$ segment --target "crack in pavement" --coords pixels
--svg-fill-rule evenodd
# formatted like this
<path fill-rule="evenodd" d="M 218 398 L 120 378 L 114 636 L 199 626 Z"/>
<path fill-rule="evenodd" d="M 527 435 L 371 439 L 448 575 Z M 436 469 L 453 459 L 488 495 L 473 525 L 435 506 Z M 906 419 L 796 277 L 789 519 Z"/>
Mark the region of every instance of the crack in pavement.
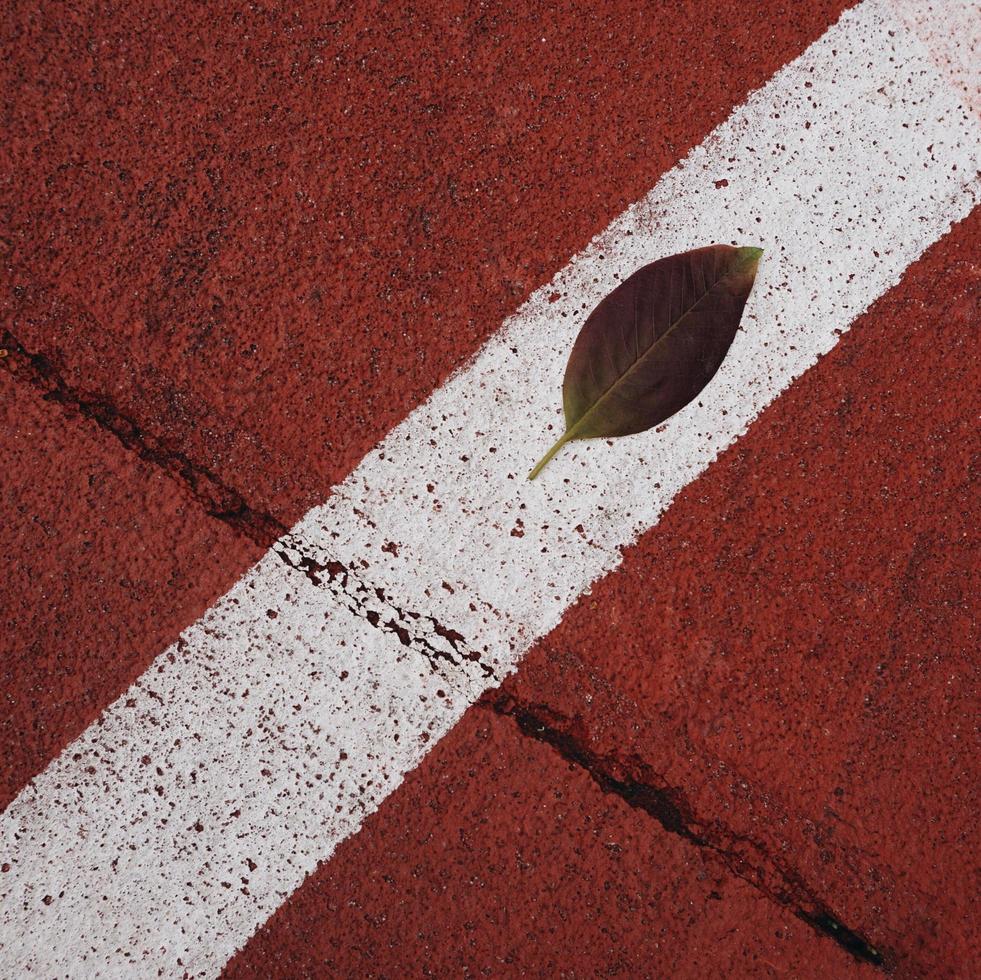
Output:
<path fill-rule="evenodd" d="M 624 802 L 654 818 L 664 829 L 719 857 L 729 871 L 781 906 L 787 908 L 817 932 L 832 939 L 856 959 L 892 973 L 892 957 L 869 942 L 862 933 L 845 925 L 807 884 L 799 873 L 772 857 L 760 843 L 727 830 L 717 821 L 699 822 L 681 788 L 670 785 L 637 756 L 621 759 L 592 751 L 580 723 L 541 704 L 524 704 L 500 689 L 487 692 L 476 704 L 512 721 L 523 735 L 547 745 L 566 761 L 586 771 L 603 792 L 620 797 Z"/>
<path fill-rule="evenodd" d="M 288 527 L 271 514 L 252 508 L 242 495 L 208 470 L 160 438 L 146 432 L 135 420 L 122 414 L 107 398 L 79 391 L 68 384 L 47 355 L 28 351 L 8 328 L 0 336 L 0 364 L 13 377 L 40 392 L 43 399 L 91 421 L 113 436 L 127 449 L 168 476 L 202 506 L 207 514 L 264 548 L 273 548 L 284 563 L 301 572 L 315 585 L 325 587 L 351 612 L 378 629 L 396 636 L 401 644 L 423 654 L 436 672 L 441 661 L 458 668 L 468 662 L 478 665 L 484 678 L 501 681 L 476 653 L 467 651 L 462 634 L 441 624 L 436 618 L 401 608 L 380 589 L 368 585 L 353 569 L 337 561 L 318 562 L 305 555 L 290 536 Z"/>
<path fill-rule="evenodd" d="M 272 548 L 287 566 L 303 573 L 314 586 L 328 590 L 345 608 L 377 629 L 395 635 L 403 646 L 413 649 L 425 656 L 434 672 L 439 671 L 442 663 L 462 670 L 468 663 L 478 666 L 484 681 L 502 682 L 490 666 L 482 661 L 476 652 L 467 649 L 465 637 L 457 631 L 444 625 L 435 617 L 402 608 L 381 588 L 369 584 L 349 565 L 334 559 L 319 561 L 307 555 L 294 537 L 286 533 Z"/>
<path fill-rule="evenodd" d="M 460 670 L 472 663 L 480 669 L 483 680 L 502 681 L 475 651 L 467 651 L 465 637 L 434 618 L 401 607 L 381 589 L 369 584 L 347 564 L 331 559 L 318 561 L 305 554 L 286 526 L 274 516 L 251 507 L 242 495 L 204 467 L 118 411 L 107 398 L 72 389 L 47 355 L 29 352 L 7 328 L 0 336 L 0 364 L 15 378 L 40 391 L 42 398 L 92 421 L 144 461 L 168 475 L 213 517 L 264 548 L 272 548 L 285 565 L 304 574 L 312 585 L 323 588 L 352 613 L 379 630 L 396 636 L 402 645 L 424 655 L 435 673 L 447 664 Z M 857 931 L 845 926 L 805 883 L 799 874 L 771 857 L 759 843 L 724 830 L 719 824 L 703 825 L 696 818 L 681 789 L 670 786 L 638 758 L 620 760 L 592 752 L 573 721 L 542 705 L 523 705 L 498 689 L 484 695 L 477 704 L 512 720 L 524 735 L 545 743 L 566 760 L 584 769 L 603 791 L 615 795 L 654 818 L 664 829 L 716 854 L 733 874 L 744 880 L 860 960 L 890 971 L 889 958 Z M 745 853 L 746 847 L 755 853 L 755 859 Z"/>
<path fill-rule="evenodd" d="M 170 446 L 165 440 L 148 433 L 133 419 L 124 415 L 105 397 L 79 391 L 68 384 L 47 355 L 29 352 L 7 328 L 0 337 L 0 364 L 17 380 L 26 383 L 41 393 L 43 400 L 58 404 L 69 413 L 74 413 L 94 422 L 103 430 L 114 435 L 125 448 L 172 478 L 213 518 L 224 523 L 262 547 L 269 547 L 289 529 L 274 516 L 251 507 L 240 493 L 225 483 L 205 467 L 193 461 L 184 453 Z"/>

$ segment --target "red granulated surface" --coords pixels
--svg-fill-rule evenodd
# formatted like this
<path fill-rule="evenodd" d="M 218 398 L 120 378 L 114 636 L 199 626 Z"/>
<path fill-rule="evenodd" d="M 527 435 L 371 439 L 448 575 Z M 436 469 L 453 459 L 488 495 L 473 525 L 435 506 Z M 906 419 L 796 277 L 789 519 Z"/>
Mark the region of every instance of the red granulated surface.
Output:
<path fill-rule="evenodd" d="M 510 693 L 520 701 L 544 702 L 562 717 L 583 720 L 593 752 L 635 755 L 679 792 L 700 828 L 716 821 L 759 844 L 771 865 L 787 862 L 849 925 L 858 926 L 905 976 L 968 976 L 978 942 L 972 876 L 978 851 L 976 759 L 979 527 L 977 418 L 981 409 L 981 271 L 976 246 L 981 229 L 978 210 L 909 270 L 901 283 L 856 322 L 837 348 L 763 413 L 747 435 L 681 494 L 656 528 L 625 554 L 624 567 L 594 588 L 526 662 Z"/>
<path fill-rule="evenodd" d="M 55 359 L 70 384 L 104 393 L 143 429 L 166 438 L 288 525 L 325 494 L 538 286 L 758 86 L 825 30 L 847 3 L 770 3 L 744 8 L 700 0 L 657 10 L 629 3 L 584 4 L 558 13 L 511 5 L 364 3 L 331 13 L 320 2 L 275 9 L 144 4 L 40 10 L 25 5 L 8 13 L 5 89 L 15 92 L 3 154 L 12 295 L 5 304 L 24 346 Z"/>
<path fill-rule="evenodd" d="M 211 519 L 163 473 L 126 452 L 92 421 L 64 414 L 29 387 L 0 370 L 0 457 L 3 461 L 3 513 L 4 571 L 0 610 L 0 810 L 61 748 L 67 738 L 81 731 L 117 693 L 123 691 L 187 624 L 196 620 L 224 590 L 230 568 L 237 571 L 259 556 L 259 548 L 223 523 Z"/>
<path fill-rule="evenodd" d="M 845 3 L 734 5 L 717 1 L 653 10 L 642 4 L 585 5 L 543 15 L 498 7 L 362 4 L 333 14 L 318 4 L 276 9 L 146 4 L 7 5 L 0 62 L 5 93 L 0 300 L 4 327 L 27 353 L 43 355 L 74 403 L 98 406 L 103 426 L 136 434 L 127 445 L 87 424 L 78 440 L 73 410 L 42 402 L 21 420 L 18 400 L 4 403 L 21 450 L 5 468 L 5 498 L 16 492 L 18 515 L 0 527 L 4 550 L 21 565 L 0 592 L 5 620 L 17 635 L 1 652 L 9 717 L 0 729 L 7 797 L 95 717 L 214 598 L 238 579 L 277 523 L 288 524 L 350 470 L 370 447 L 472 352 L 524 298 L 771 74 L 825 30 Z M 104 536 L 76 559 L 75 530 L 104 522 Z M 78 492 L 96 458 L 108 481 L 102 494 Z M 174 485 L 168 490 L 134 456 L 147 447 Z M 222 489 L 211 503 L 190 500 L 203 473 Z M 119 567 L 131 561 L 130 540 L 140 543 L 139 590 Z M 56 578 L 58 606 L 39 599 L 35 584 Z M 238 515 L 234 537 L 201 511 Z M 162 495 L 176 517 L 157 520 Z"/>
<path fill-rule="evenodd" d="M 570 766 L 545 745 L 522 737 L 511 721 L 475 707 L 355 836 L 344 843 L 315 879 L 295 895 L 225 969 L 224 978 L 464 976 L 601 977 L 710 977 L 789 976 L 814 979 L 875 977 L 877 970 L 860 964 L 726 870 L 719 861 L 662 830 L 617 797 L 602 794 L 583 770 Z"/>
<path fill-rule="evenodd" d="M 717 2 L 670 6 L 584 5 L 544 16 L 497 7 L 366 5 L 343 11 L 83 5 L 45 9 L 15 3 L 4 12 L 0 307 L 11 338 L 52 365 L 65 406 L 42 398 L 52 386 L 0 370 L 4 583 L 0 590 L 0 808 L 241 574 L 273 533 L 326 495 L 372 445 L 471 353 L 529 293 L 837 16 L 844 3 L 735 5 Z M 972 771 L 978 634 L 971 587 L 977 561 L 977 494 L 970 481 L 978 447 L 978 214 L 933 249 L 820 365 L 773 406 L 539 647 L 493 706 L 480 706 L 228 967 L 229 975 L 404 975 L 407 964 L 442 972 L 609 974 L 853 976 L 872 972 L 793 914 L 819 904 L 877 947 L 897 976 L 969 975 L 977 938 L 967 874 L 978 848 Z M 610 778 L 658 790 L 648 811 L 609 789 Z"/>
<path fill-rule="evenodd" d="M 753 6 L 691 0 L 654 11 L 648 3 L 580 4 L 549 12 L 507 4 L 388 4 L 375 1 L 331 12 L 320 2 L 271 7 L 80 3 L 70 10 L 16 4 L 7 15 L 3 89 L 9 93 L 2 164 L 9 280 L 3 307 L 24 347 L 52 357 L 71 385 L 102 393 L 145 431 L 170 439 L 258 507 L 290 523 L 341 479 L 523 300 L 769 77 L 825 30 L 847 4 L 839 0 L 800 5 L 774 0 Z"/>
<path fill-rule="evenodd" d="M 835 349 L 760 416 L 746 435 L 682 493 L 664 517 L 528 657 L 504 690 L 476 707 L 396 795 L 301 888 L 228 968 L 228 976 L 398 975 L 407 962 L 441 975 L 464 970 L 559 975 L 563 968 L 628 975 L 798 975 L 841 976 L 872 970 L 790 914 L 823 912 L 864 939 L 896 976 L 969 976 L 978 941 L 971 874 L 979 848 L 975 770 L 978 499 L 971 469 L 981 445 L 977 430 L 981 277 L 976 251 L 981 215 L 977 210 L 908 271 L 902 282 L 860 318 Z M 637 783 L 652 788 L 646 810 Z M 773 918 L 753 918 L 762 901 Z"/>

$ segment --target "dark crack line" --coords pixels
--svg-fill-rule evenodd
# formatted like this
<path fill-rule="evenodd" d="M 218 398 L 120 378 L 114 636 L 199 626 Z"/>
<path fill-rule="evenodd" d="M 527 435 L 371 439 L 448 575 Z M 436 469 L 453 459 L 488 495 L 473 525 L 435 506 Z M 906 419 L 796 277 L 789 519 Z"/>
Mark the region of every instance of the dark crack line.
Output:
<path fill-rule="evenodd" d="M 441 661 L 460 668 L 463 662 L 476 663 L 485 678 L 500 682 L 491 668 L 480 660 L 479 655 L 467 650 L 464 637 L 434 618 L 403 609 L 382 591 L 367 584 L 350 568 L 335 560 L 321 565 L 287 543 L 299 555 L 295 559 L 280 546 L 290 530 L 274 516 L 251 507 L 243 496 L 206 468 L 192 461 L 186 454 L 169 446 L 166 441 L 144 431 L 133 419 L 124 415 L 106 398 L 79 391 L 68 384 L 48 356 L 28 351 L 8 328 L 0 336 L 0 364 L 13 378 L 38 390 L 44 400 L 60 405 L 64 411 L 94 422 L 102 430 L 115 436 L 125 449 L 166 474 L 212 517 L 264 548 L 273 548 L 285 564 L 304 573 L 314 585 L 326 587 L 349 611 L 376 628 L 396 636 L 401 644 L 424 654 L 435 672 Z M 424 635 L 417 624 L 428 623 L 431 633 L 447 642 L 448 650 L 443 650 Z M 370 608 L 373 601 L 381 610 Z"/>
<path fill-rule="evenodd" d="M 513 721 L 523 735 L 548 745 L 566 761 L 586 771 L 603 792 L 618 796 L 631 807 L 647 813 L 666 830 L 718 856 L 729 871 L 781 906 L 787 908 L 821 935 L 827 936 L 858 960 L 892 973 L 891 958 L 874 946 L 860 932 L 845 925 L 805 882 L 799 873 L 775 860 L 759 843 L 729 832 L 717 822 L 705 824 L 697 819 L 682 790 L 671 786 L 637 757 L 620 759 L 596 753 L 589 749 L 581 724 L 539 704 L 525 705 L 499 689 L 486 693 L 477 704 Z"/>
<path fill-rule="evenodd" d="M 448 664 L 460 670 L 467 662 L 476 665 L 484 679 L 500 683 L 492 668 L 482 661 L 479 654 L 467 649 L 464 637 L 458 632 L 445 626 L 434 617 L 402 608 L 381 588 L 368 584 L 349 565 L 337 560 L 318 561 L 307 555 L 288 536 L 272 548 L 285 565 L 302 573 L 316 587 L 328 590 L 344 607 L 376 629 L 394 635 L 402 645 L 422 654 L 428 661 L 433 672 L 439 672 L 442 664 Z M 421 623 L 428 623 L 432 634 L 446 641 L 448 649 L 440 649 L 420 628 Z"/>
<path fill-rule="evenodd" d="M 67 383 L 49 358 L 43 354 L 29 352 L 9 330 L 5 329 L 0 337 L 0 364 L 17 380 L 28 384 L 41 393 L 43 399 L 61 406 L 64 410 L 94 422 L 103 430 L 114 435 L 123 446 L 173 479 L 214 519 L 220 521 L 262 547 L 268 548 L 288 530 L 272 515 L 252 508 L 242 496 L 206 468 L 192 461 L 186 454 L 167 445 L 166 441 L 147 433 L 132 419 L 122 414 L 108 399 L 76 390 Z"/>
<path fill-rule="evenodd" d="M 695 829 L 698 825 L 680 790 L 668 785 L 636 761 L 631 764 L 644 770 L 640 778 L 627 772 L 623 763 L 590 752 L 575 736 L 556 727 L 558 716 L 543 707 L 527 708 L 497 690 L 480 703 L 513 721 L 525 735 L 550 746 L 568 761 L 586 770 L 603 791 L 615 795 L 654 818 L 664 829 L 718 855 L 733 873 L 795 914 L 819 933 L 828 936 L 857 959 L 888 969 L 885 957 L 858 932 L 847 927 L 819 900 L 796 873 L 767 858 L 768 867 L 752 867 L 737 850 L 739 839 L 715 826 L 711 833 Z M 287 527 L 272 515 L 252 508 L 242 495 L 183 453 L 168 446 L 165 441 L 148 433 L 105 398 L 72 389 L 46 355 L 29 352 L 7 328 L 0 337 L 0 364 L 15 378 L 38 390 L 44 399 L 95 423 L 141 459 L 172 477 L 213 518 L 268 549 L 287 534 Z M 425 656 L 436 673 L 443 662 L 459 669 L 464 661 L 475 663 L 486 680 L 501 681 L 474 651 L 467 651 L 464 637 L 432 617 L 401 608 L 380 589 L 368 585 L 348 566 L 338 561 L 319 562 L 300 553 L 297 559 L 278 546 L 276 553 L 287 566 L 302 572 L 313 585 L 327 588 L 348 611 Z M 427 620 L 434 634 L 446 640 L 452 651 L 440 649 L 411 625 Z M 775 875 L 782 884 L 770 885 L 766 878 Z M 386 612 L 370 607 L 376 601 Z M 765 857 L 763 849 L 754 843 L 754 849 Z"/>

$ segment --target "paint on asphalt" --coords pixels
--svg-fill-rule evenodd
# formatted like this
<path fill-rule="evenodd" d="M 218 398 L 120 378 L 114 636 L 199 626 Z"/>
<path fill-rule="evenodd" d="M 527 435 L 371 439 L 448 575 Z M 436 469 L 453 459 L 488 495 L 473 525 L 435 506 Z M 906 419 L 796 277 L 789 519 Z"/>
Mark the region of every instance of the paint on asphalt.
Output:
<path fill-rule="evenodd" d="M 376 628 L 370 615 L 358 620 L 272 552 L 24 793 L 3 816 L 5 833 L 18 835 L 6 886 L 8 924 L 30 947 L 13 956 L 49 967 L 91 956 L 93 969 L 130 954 L 209 975 L 337 842 L 358 826 L 488 681 L 481 669 L 508 670 L 537 631 L 555 624 L 562 609 L 616 560 L 631 531 L 654 523 L 661 508 L 796 375 L 831 345 L 837 335 L 925 246 L 971 208 L 977 123 L 960 109 L 918 45 L 875 4 L 866 3 L 783 73 L 621 220 L 626 246 L 608 233 L 552 284 L 560 294 L 576 285 L 587 313 L 592 290 L 613 278 L 655 240 L 660 247 L 681 234 L 669 219 L 755 223 L 774 255 L 771 284 L 750 315 L 741 354 L 734 351 L 732 369 L 690 415 L 690 431 L 705 434 L 674 439 L 659 502 L 620 496 L 616 524 L 589 523 L 593 541 L 568 546 L 591 558 L 577 580 L 545 584 L 534 575 L 517 603 L 499 605 L 498 582 L 481 574 L 496 505 L 536 508 L 530 535 L 542 548 L 556 542 L 540 517 L 550 505 L 566 521 L 579 502 L 599 489 L 605 470 L 570 452 L 567 465 L 580 481 L 575 490 L 520 485 L 485 509 L 472 491 L 493 450 L 474 424 L 473 405 L 458 402 L 462 375 L 451 382 L 371 455 L 330 503 L 299 524 L 289 551 L 324 566 L 390 520 L 385 554 L 396 559 L 414 534 L 400 565 L 340 559 L 352 575 L 368 566 L 382 602 L 394 595 L 408 623 L 425 582 L 443 570 L 447 597 L 459 592 L 449 582 L 466 585 L 472 604 L 456 600 L 421 606 L 458 669 L 429 673 L 427 661 Z M 404 572 L 419 553 L 423 530 L 410 515 L 425 512 L 409 495 L 393 521 L 383 490 L 405 478 L 385 458 L 395 449 L 405 455 L 405 469 L 427 462 L 445 491 L 458 478 L 460 445 L 477 453 L 469 470 L 471 495 L 444 499 L 445 519 L 477 547 L 477 557 L 464 571 L 450 549 L 429 567 Z M 528 365 L 550 376 L 566 351 L 562 332 L 575 329 L 575 317 L 557 325 L 552 346 L 524 342 L 546 302 L 543 290 L 504 329 Z M 468 371 L 467 395 L 492 380 L 504 357 L 500 341 L 491 343 Z M 460 655 L 451 624 L 514 644 L 489 647 L 477 664 Z M 771 358 L 753 349 L 762 332 L 792 328 L 801 347 Z M 85 921 L 91 953 L 57 944 L 66 915 Z M 442 398 L 451 414 L 415 450 L 411 438 Z M 745 146 L 745 126 L 780 163 L 755 167 Z M 547 406 L 539 385 L 510 394 L 539 418 Z M 792 200 L 813 208 L 805 228 L 779 224 Z M 749 172 L 755 197 L 718 195 L 722 180 L 745 181 Z M 263 869 L 245 893 L 230 886 L 242 863 Z M 961 172 L 931 166 L 924 139 L 958 162 Z M 698 424 L 697 410 L 715 408 L 716 441 Z M 490 426 L 497 408 L 493 390 L 475 424 Z M 605 454 L 620 468 L 639 453 L 635 446 Z M 825 291 L 794 290 L 801 273 Z M 506 446 L 498 462 L 507 465 L 523 447 Z M 57 804 L 66 784 L 82 799 Z M 233 843 L 227 829 L 244 814 L 243 828 Z M 16 924 L 22 908 L 30 909 L 30 929 Z M 299 769 L 295 752 L 304 746 L 309 770 Z M 836 147 L 826 136 L 853 137 Z M 786 130 L 801 146 L 780 142 Z"/>
<path fill-rule="evenodd" d="M 0 190 L 6 224 L 0 305 L 18 343 L 56 372 L 58 397 L 46 414 L 45 428 L 60 429 L 73 400 L 107 434 L 98 451 L 107 470 L 128 474 L 134 452 L 171 477 L 174 495 L 267 546 L 265 528 L 291 524 L 351 471 L 366 452 L 475 350 L 519 304 L 770 75 L 817 37 L 847 4 L 828 0 L 788 9 L 778 0 L 740 9 L 725 0 L 688 0 L 675 17 L 653 18 L 647 3 L 569 6 L 549 17 L 546 43 L 538 15 L 484 7 L 427 13 L 370 1 L 326 23 L 319 4 L 245 11 L 125 5 L 107 19 L 103 6 L 75 4 L 71 19 L 49 8 L 12 8 L 0 69 L 13 96 L 0 155 L 9 180 Z M 32 482 L 28 476 L 49 466 L 43 441 L 23 461 L 19 503 L 44 521 L 5 522 L 0 534 L 30 580 L 59 579 L 59 603 L 37 603 L 9 626 L 20 635 L 34 633 L 63 660 L 38 690 L 21 644 L 4 651 L 10 723 L 0 727 L 5 768 L 0 807 L 107 707 L 165 646 L 243 575 L 257 554 L 247 543 L 208 550 L 176 576 L 154 558 L 141 562 L 139 576 L 117 576 L 120 556 L 96 544 L 89 577 L 105 591 L 101 602 L 64 570 L 62 543 L 99 518 L 66 477 Z M 116 491 L 119 525 L 136 527 L 146 552 L 194 554 L 199 533 L 180 521 L 142 519 L 156 504 L 140 499 L 139 480 Z M 166 624 L 152 642 L 131 635 L 129 605 L 153 601 Z M 56 458 L 65 468 L 85 469 L 81 446 Z M 66 637 L 66 623 L 80 623 L 79 635 Z M 50 377 L 37 390 L 51 397 Z"/>

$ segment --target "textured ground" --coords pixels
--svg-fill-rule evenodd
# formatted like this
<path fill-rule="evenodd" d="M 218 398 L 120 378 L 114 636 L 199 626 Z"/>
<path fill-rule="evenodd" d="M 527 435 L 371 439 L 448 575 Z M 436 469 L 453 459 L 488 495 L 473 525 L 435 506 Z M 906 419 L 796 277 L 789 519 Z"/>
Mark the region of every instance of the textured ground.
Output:
<path fill-rule="evenodd" d="M 837 349 L 762 416 L 748 435 L 676 501 L 660 524 L 627 553 L 623 568 L 602 582 L 530 653 L 515 679 L 483 700 L 374 818 L 286 904 L 228 970 L 230 977 L 315 972 L 317 963 L 393 976 L 399 962 L 451 955 L 445 967 L 591 975 L 873 975 L 873 963 L 904 976 L 970 975 L 978 941 L 968 874 L 978 849 L 975 749 L 977 618 L 973 592 L 979 560 L 972 472 L 981 444 L 971 417 L 946 392 L 964 391 L 977 408 L 981 272 L 975 255 L 981 220 L 977 211 L 856 324 Z M 802 918 L 856 954 L 851 958 L 803 928 Z"/>
<path fill-rule="evenodd" d="M 706 3 L 579 5 L 562 8 L 363 3 L 355 11 L 316 4 L 241 7 L 11 3 L 2 15 L 3 131 L 0 192 L 0 540 L 6 560 L 0 599 L 0 806 L 4 808 L 269 548 L 572 256 L 840 15 L 846 3 Z M 351 839 L 292 896 L 225 969 L 228 976 L 569 975 L 971 976 L 976 970 L 977 741 L 978 393 L 981 380 L 981 219 L 977 210 L 940 241 L 729 449 L 528 655 L 517 674 L 480 701 Z"/>
<path fill-rule="evenodd" d="M 544 43 L 540 12 L 446 10 L 440 22 L 438 49 L 416 42 L 436 30 L 425 12 L 362 4 L 355 16 L 330 15 L 317 5 L 237 12 L 127 5 L 122 8 L 14 5 L 5 13 L 4 88 L 15 95 L 6 104 L 4 280 L 5 345 L 44 357 L 44 371 L 24 371 L 15 398 L 36 400 L 58 389 L 82 414 L 41 403 L 39 420 L 13 407 L 2 438 L 18 439 L 28 454 L 17 465 L 26 493 L 6 529 L 22 581 L 58 581 L 58 602 L 32 602 L 10 622 L 14 645 L 5 666 L 6 799 L 132 681 L 164 645 L 143 629 L 145 595 L 151 595 L 165 635 L 173 638 L 236 580 L 280 526 L 289 526 L 484 340 L 517 305 L 759 85 L 832 23 L 843 3 L 737 9 L 722 1 L 655 19 L 644 4 L 552 13 Z M 48 450 L 43 439 L 76 443 L 68 425 L 79 426 L 100 449 L 76 453 L 113 485 L 97 499 L 121 512 L 103 517 L 71 486 L 33 476 L 43 468 L 79 470 Z M 130 526 L 135 548 L 114 544 L 90 575 L 76 575 L 77 563 L 100 551 L 98 526 Z M 40 692 L 35 681 L 37 643 L 62 658 Z M 93 616 L 92 587 L 118 612 Z M 158 481 L 160 498 L 142 501 L 148 478 Z M 685 25 L 695 19 L 712 26 L 693 37 Z M 231 543 L 212 548 L 201 526 Z"/>

